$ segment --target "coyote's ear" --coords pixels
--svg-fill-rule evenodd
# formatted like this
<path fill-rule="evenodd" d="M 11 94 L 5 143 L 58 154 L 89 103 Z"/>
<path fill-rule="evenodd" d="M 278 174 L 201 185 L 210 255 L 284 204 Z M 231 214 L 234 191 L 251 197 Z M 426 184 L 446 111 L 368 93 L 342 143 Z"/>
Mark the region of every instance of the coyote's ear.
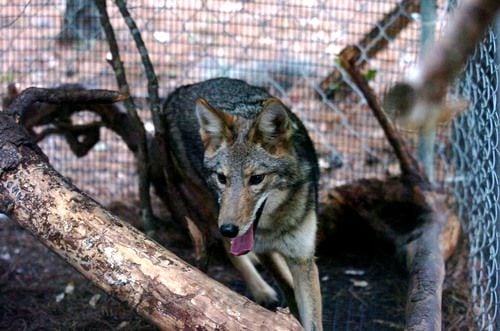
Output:
<path fill-rule="evenodd" d="M 250 134 L 250 138 L 252 141 L 260 144 L 271 153 L 279 153 L 289 148 L 290 140 L 292 133 L 292 124 L 285 106 L 277 99 L 271 98 L 266 101 L 263 106 L 263 109 L 256 119 Z"/>
<path fill-rule="evenodd" d="M 196 101 L 196 113 L 200 128 L 200 135 L 206 151 L 210 153 L 213 152 L 221 146 L 224 142 L 229 143 L 232 141 L 233 137 L 232 129 L 234 124 L 234 117 L 229 114 L 214 108 L 203 98 L 198 98 Z"/>

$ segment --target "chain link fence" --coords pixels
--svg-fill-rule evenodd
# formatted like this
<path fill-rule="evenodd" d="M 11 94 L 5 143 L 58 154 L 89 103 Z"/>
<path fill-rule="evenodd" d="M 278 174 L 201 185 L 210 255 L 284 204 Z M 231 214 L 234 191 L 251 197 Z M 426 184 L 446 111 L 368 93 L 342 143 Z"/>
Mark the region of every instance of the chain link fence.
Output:
<path fill-rule="evenodd" d="M 175 87 L 218 76 L 240 78 L 268 88 L 290 106 L 304 121 L 317 147 L 322 171 L 322 192 L 356 179 L 398 174 L 399 166 L 382 132 L 356 88 L 342 73 L 335 61 L 337 54 L 348 51 L 347 45 L 357 46 L 356 61 L 379 96 L 392 84 L 404 76 L 416 62 L 420 48 L 421 18 L 419 12 L 420 1 L 410 0 L 323 1 L 319 0 L 295 1 L 254 0 L 246 1 L 197 0 L 191 1 L 161 0 L 134 0 L 127 3 L 146 43 L 160 81 L 160 95 L 166 97 Z M 449 128 L 440 129 L 437 137 L 436 184 L 452 190 L 470 245 L 470 257 L 472 305 L 478 329 L 493 329 L 497 311 L 498 199 L 499 193 L 496 158 L 498 154 L 498 67 L 495 61 L 497 36 L 492 30 L 468 65 L 456 91 L 470 99 L 470 109 Z M 93 88 L 116 88 L 114 74 L 110 65 L 108 48 L 98 21 L 98 15 L 91 1 L 61 0 L 0 0 L 0 55 L 2 64 L 0 83 L 15 82 L 21 89 L 30 86 L 51 87 L 75 82 Z M 112 132 L 102 129 L 100 143 L 87 155 L 80 159 L 71 154 L 62 137 L 50 136 L 41 143 L 55 167 L 92 196 L 104 203 L 115 201 L 133 201 L 138 199 L 134 159 L 119 137 Z M 117 9 L 110 1 L 108 7 L 133 93 L 143 106 L 142 116 L 148 129 L 152 126 L 148 116 L 146 81 L 135 45 Z M 437 17 L 439 25 L 446 21 L 446 2 L 438 1 Z M 78 123 L 88 121 L 91 115 L 82 113 L 73 120 Z M 413 142 L 416 136 L 408 132 L 407 139 Z"/>
<path fill-rule="evenodd" d="M 454 122 L 453 129 L 453 163 L 455 167 L 453 190 L 465 231 L 469 238 L 472 303 L 477 327 L 481 330 L 495 330 L 499 325 L 498 313 L 499 277 L 498 272 L 499 240 L 500 190 L 498 178 L 499 170 L 499 100 L 498 80 L 499 76 L 498 55 L 497 51 L 498 37 L 491 29 L 482 43 L 477 48 L 467 65 L 458 87 L 459 92 L 470 101 L 469 110 Z"/>

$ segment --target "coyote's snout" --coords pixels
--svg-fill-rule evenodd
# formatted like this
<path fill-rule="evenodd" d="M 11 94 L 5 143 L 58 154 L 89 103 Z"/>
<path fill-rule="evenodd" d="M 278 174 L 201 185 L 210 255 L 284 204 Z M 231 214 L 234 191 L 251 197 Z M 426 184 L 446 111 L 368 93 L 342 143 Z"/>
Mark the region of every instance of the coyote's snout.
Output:
<path fill-rule="evenodd" d="M 257 272 L 247 253 L 253 252 L 266 261 L 271 261 L 285 286 L 292 287 L 295 295 L 287 300 L 292 303 L 296 301 L 301 321 L 306 330 L 322 330 L 321 319 L 321 299 L 317 268 L 314 260 L 316 225 L 317 190 L 319 171 L 313 145 L 302 123 L 283 103 L 263 90 L 238 80 L 219 78 L 180 88 L 170 95 L 165 104 L 165 109 L 172 123 L 182 136 L 182 142 L 192 165 L 213 191 L 219 205 L 218 228 L 223 237 L 232 262 L 244 277 L 255 299 L 262 304 L 276 305 L 278 298 L 275 290 L 267 284 Z"/>
<path fill-rule="evenodd" d="M 225 202 L 224 197 L 220 203 L 219 229 L 221 234 L 225 237 L 230 239 L 230 251 L 233 255 L 238 256 L 245 254 L 252 250 L 254 246 L 254 234 L 265 204 L 265 200 L 255 202 L 254 198 L 248 194 L 241 194 L 240 196 L 229 198 L 229 202 Z M 249 197 L 247 201 L 237 201 L 245 199 L 245 197 Z M 237 194 L 240 192 L 236 191 L 231 194 Z"/>
<path fill-rule="evenodd" d="M 259 199 L 246 192 L 239 192 L 239 190 L 233 190 L 233 192 L 227 194 L 239 194 L 239 196 L 229 197 L 226 201 L 223 197 L 220 205 L 219 228 L 220 232 L 224 237 L 231 238 L 230 245 L 230 251 L 233 255 L 238 256 L 245 254 L 252 250 L 254 246 L 254 235 L 264 208 L 266 200 L 264 195 Z M 254 183 L 248 185 L 260 185 L 256 182 L 262 179 L 250 179 L 249 183 Z M 257 175 L 257 178 L 261 178 L 265 175 Z M 251 190 L 250 187 L 245 190 Z M 230 187 L 227 191 L 231 191 Z"/>

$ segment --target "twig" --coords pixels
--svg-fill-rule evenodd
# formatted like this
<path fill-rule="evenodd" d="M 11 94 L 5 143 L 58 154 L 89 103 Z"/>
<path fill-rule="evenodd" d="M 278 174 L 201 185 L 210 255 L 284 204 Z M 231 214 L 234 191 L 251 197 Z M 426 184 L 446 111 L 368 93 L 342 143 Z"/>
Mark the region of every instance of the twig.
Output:
<path fill-rule="evenodd" d="M 31 5 L 32 0 L 28 0 L 24 5 L 24 6 L 20 12 L 14 19 L 7 23 L 1 25 L 0 28 L 0 29 L 4 29 L 10 27 L 16 23 L 25 13 L 27 8 Z"/>
<path fill-rule="evenodd" d="M 127 25 L 134 40 L 142 61 L 144 69 L 148 82 L 148 93 L 153 121 L 156 131 L 161 134 L 165 134 L 165 129 L 163 123 L 160 118 L 161 106 L 158 89 L 158 80 L 148 52 L 139 30 L 136 24 L 127 8 L 125 1 L 121 0 L 116 0 L 115 2 L 126 24 Z"/>
<path fill-rule="evenodd" d="M 373 90 L 368 84 L 366 80 L 355 66 L 351 63 L 341 59 L 341 64 L 344 69 L 350 76 L 353 81 L 360 90 L 365 98 L 369 106 L 382 128 L 399 161 L 402 173 L 407 176 L 413 177 L 419 180 L 420 183 L 428 183 L 427 179 L 417 160 L 410 153 L 406 144 L 390 120 L 382 109 Z"/>
<path fill-rule="evenodd" d="M 165 188 L 161 188 L 159 183 L 154 183 L 158 193 L 162 191 L 162 198 L 176 220 L 184 222 L 193 240 L 197 252 L 196 256 L 199 264 L 202 269 L 206 259 L 206 247 L 197 247 L 197 243 L 211 244 L 212 240 L 208 240 L 209 220 L 215 220 L 216 211 L 211 194 L 202 180 L 188 169 L 189 159 L 175 146 L 179 133 L 169 125 L 168 116 L 162 111 L 158 91 L 158 82 L 156 74 L 140 32 L 127 7 L 124 0 L 114 0 L 117 6 L 135 42 L 143 64 L 148 81 L 148 91 L 152 116 L 155 127 L 156 135 L 151 148 L 157 148 L 159 153 L 159 162 L 164 179 Z"/>
<path fill-rule="evenodd" d="M 142 216 L 144 221 L 146 230 L 150 230 L 154 229 L 155 220 L 152 209 L 150 194 L 150 180 L 148 174 L 148 170 L 149 158 L 146 134 L 143 123 L 137 113 L 135 105 L 131 97 L 124 104 L 130 117 L 134 125 L 134 130 L 137 130 L 139 139 L 138 148 L 136 155 L 138 162 L 139 192 Z M 100 14 L 100 19 L 112 56 L 111 62 L 119 88 L 121 92 L 130 95 L 130 89 L 127 82 L 126 73 L 120 55 L 113 28 L 111 25 L 107 11 L 105 0 L 93 0 Z"/>
<path fill-rule="evenodd" d="M 113 68 L 118 86 L 121 93 L 131 96 L 124 104 L 128 113 L 139 121 L 141 121 L 137 113 L 134 101 L 132 97 L 126 75 L 126 72 L 121 59 L 119 49 L 113 28 L 111 25 L 108 13 L 107 14 L 106 1 L 104 0 L 93 0 L 100 14 L 100 21 L 106 36 L 111 55 L 112 55 L 110 62 Z"/>

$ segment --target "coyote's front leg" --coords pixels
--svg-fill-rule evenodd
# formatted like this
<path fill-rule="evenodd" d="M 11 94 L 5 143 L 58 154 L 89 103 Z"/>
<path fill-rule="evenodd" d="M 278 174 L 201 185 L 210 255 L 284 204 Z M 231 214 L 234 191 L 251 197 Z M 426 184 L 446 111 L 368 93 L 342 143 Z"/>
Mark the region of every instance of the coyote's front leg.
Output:
<path fill-rule="evenodd" d="M 228 241 L 224 239 L 224 244 L 231 262 L 240 273 L 244 279 L 255 301 L 265 307 L 272 310 L 279 306 L 278 295 L 274 289 L 265 281 L 259 273 L 248 255 L 239 256 L 235 256 L 230 253 L 230 245 Z"/>
<path fill-rule="evenodd" d="M 285 257 L 293 277 L 294 289 L 295 297 L 299 312 L 302 324 L 307 331 L 322 331 L 322 305 L 318 270 L 313 257 L 303 258 L 299 258 Z"/>

